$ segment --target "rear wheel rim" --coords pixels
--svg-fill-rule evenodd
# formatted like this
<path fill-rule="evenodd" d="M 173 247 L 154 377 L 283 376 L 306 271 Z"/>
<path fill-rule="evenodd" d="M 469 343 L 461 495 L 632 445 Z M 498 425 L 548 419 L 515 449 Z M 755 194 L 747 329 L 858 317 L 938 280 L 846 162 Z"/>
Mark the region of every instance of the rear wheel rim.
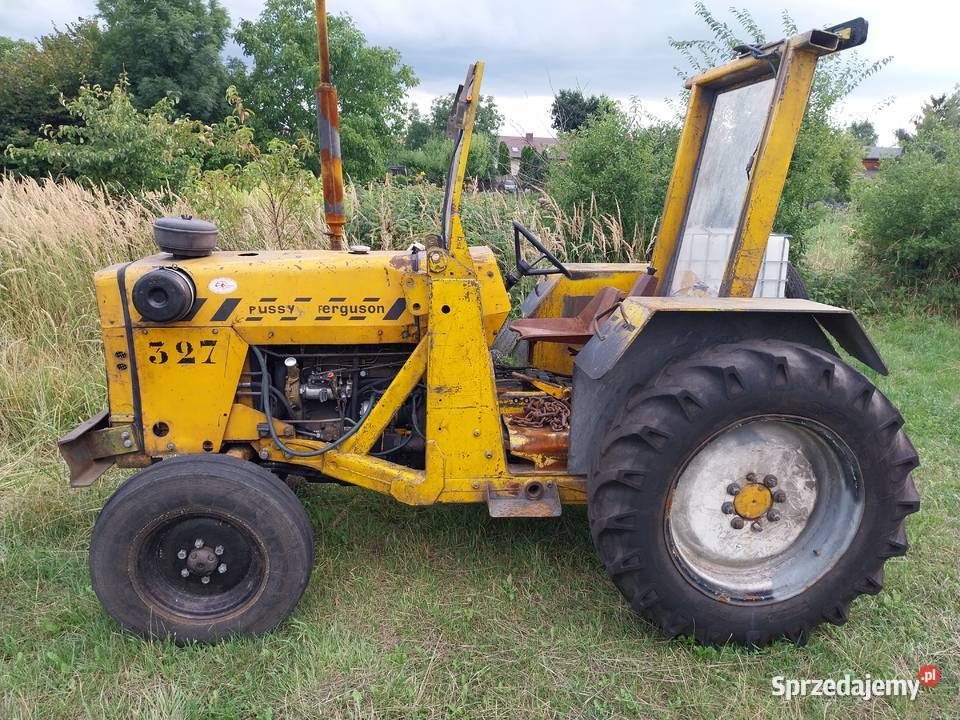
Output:
<path fill-rule="evenodd" d="M 185 620 L 211 621 L 234 615 L 250 606 L 259 594 L 266 580 L 266 553 L 260 541 L 250 528 L 235 518 L 212 511 L 187 511 L 161 517 L 138 535 L 129 558 L 137 592 L 145 602 L 159 613 Z"/>
<path fill-rule="evenodd" d="M 816 421 L 788 416 L 760 416 L 737 422 L 713 436 L 692 454 L 674 481 L 665 516 L 666 537 L 675 564 L 687 581 L 708 595 L 732 604 L 762 604 L 782 601 L 801 593 L 834 568 L 846 553 L 858 531 L 864 508 L 864 493 L 858 465 L 851 450 L 836 433 Z"/>

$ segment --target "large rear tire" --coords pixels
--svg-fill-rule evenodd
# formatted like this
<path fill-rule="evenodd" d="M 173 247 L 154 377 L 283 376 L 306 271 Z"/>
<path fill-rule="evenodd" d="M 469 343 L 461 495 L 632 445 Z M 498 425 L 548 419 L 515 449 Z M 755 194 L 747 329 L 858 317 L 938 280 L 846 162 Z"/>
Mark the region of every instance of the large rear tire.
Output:
<path fill-rule="evenodd" d="M 845 623 L 850 604 L 859 594 L 880 592 L 885 560 L 907 552 L 904 518 L 919 509 L 919 498 L 910 475 L 920 460 L 902 428 L 903 417 L 866 378 L 831 354 L 807 346 L 781 341 L 753 341 L 719 346 L 668 365 L 650 384 L 628 393 L 595 458 L 588 484 L 589 519 L 596 548 L 611 578 L 634 609 L 654 621 L 667 636 L 692 635 L 702 644 L 736 643 L 758 647 L 783 636 L 801 644 L 819 622 Z"/>
<path fill-rule="evenodd" d="M 309 582 L 313 558 L 313 533 L 305 510 L 293 492 L 273 474 L 253 464 L 227 456 L 180 456 L 151 466 L 128 479 L 106 503 L 94 527 L 89 556 L 93 588 L 108 613 L 124 627 L 144 636 L 169 636 L 177 642 L 211 642 L 230 635 L 262 633 L 273 628 L 291 613 Z"/>

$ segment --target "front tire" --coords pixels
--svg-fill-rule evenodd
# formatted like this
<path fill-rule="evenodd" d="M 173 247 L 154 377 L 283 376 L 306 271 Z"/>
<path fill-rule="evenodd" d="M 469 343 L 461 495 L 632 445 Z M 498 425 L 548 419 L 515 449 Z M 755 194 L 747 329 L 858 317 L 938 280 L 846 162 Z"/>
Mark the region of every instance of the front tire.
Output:
<path fill-rule="evenodd" d="M 904 518 L 919 509 L 919 498 L 909 473 L 920 463 L 896 409 L 866 378 L 831 354 L 807 346 L 779 341 L 752 341 L 716 347 L 670 364 L 648 385 L 630 392 L 602 443 L 588 481 L 588 501 L 592 536 L 609 575 L 633 608 L 656 623 L 667 636 L 692 635 L 702 644 L 765 645 L 782 636 L 803 644 L 812 628 L 825 620 L 838 625 L 846 622 L 849 605 L 859 594 L 880 592 L 885 560 L 907 552 Z"/>
<path fill-rule="evenodd" d="M 262 633 L 275 627 L 292 611 L 308 584 L 313 562 L 313 534 L 304 508 L 290 489 L 269 472 L 253 464 L 227 456 L 179 456 L 151 466 L 128 479 L 107 502 L 94 526 L 89 557 L 93 588 L 107 612 L 124 627 L 144 636 L 168 636 L 178 643 L 215 641 L 230 635 Z"/>

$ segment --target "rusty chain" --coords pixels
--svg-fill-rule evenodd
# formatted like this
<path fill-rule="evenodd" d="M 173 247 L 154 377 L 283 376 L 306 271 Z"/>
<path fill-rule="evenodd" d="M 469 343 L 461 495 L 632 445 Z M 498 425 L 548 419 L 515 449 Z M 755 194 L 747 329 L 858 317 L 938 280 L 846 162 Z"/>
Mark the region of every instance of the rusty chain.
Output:
<path fill-rule="evenodd" d="M 523 414 L 511 418 L 510 423 L 515 426 L 520 427 L 539 428 L 548 426 L 553 430 L 558 432 L 568 430 L 570 426 L 570 408 L 566 403 L 549 397 L 531 399 L 527 404 Z"/>

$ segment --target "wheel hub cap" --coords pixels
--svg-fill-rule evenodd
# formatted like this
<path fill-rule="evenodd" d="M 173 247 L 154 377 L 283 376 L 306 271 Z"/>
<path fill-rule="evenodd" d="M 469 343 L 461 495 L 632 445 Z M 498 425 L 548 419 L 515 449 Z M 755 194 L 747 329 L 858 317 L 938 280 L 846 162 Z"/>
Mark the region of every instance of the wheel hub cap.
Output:
<path fill-rule="evenodd" d="M 201 575 L 208 575 L 214 571 L 220 563 L 218 557 L 211 548 L 207 547 L 193 549 L 189 554 L 186 562 L 187 568 L 193 573 Z"/>
<path fill-rule="evenodd" d="M 737 514 L 746 519 L 755 520 L 766 514 L 771 507 L 773 499 L 771 491 L 765 486 L 754 483 L 749 483 L 735 497 L 733 503 Z"/>

